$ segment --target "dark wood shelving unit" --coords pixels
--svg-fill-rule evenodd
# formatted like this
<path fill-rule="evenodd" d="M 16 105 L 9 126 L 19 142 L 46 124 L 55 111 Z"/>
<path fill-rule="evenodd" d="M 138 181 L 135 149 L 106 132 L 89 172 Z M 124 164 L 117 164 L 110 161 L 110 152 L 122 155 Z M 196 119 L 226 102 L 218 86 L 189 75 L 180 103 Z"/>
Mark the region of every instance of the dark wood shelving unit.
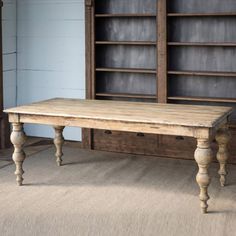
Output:
<path fill-rule="evenodd" d="M 137 0 L 133 1 L 97 0 L 86 0 L 86 58 L 87 98 L 92 99 L 156 102 L 161 103 L 202 104 L 236 106 L 236 63 L 235 59 L 236 51 L 236 33 L 234 29 L 236 24 L 236 6 L 226 7 L 224 3 L 217 0 L 209 0 L 208 4 L 202 4 L 202 1 L 196 1 L 191 7 L 191 2 L 183 5 L 182 1 L 174 0 Z M 137 144 L 136 135 L 117 132 L 101 137 L 101 131 L 95 130 L 87 130 L 83 133 L 84 147 L 100 150 L 124 152 L 185 158 L 189 159 L 192 155 L 195 144 L 190 138 L 185 137 L 186 145 L 172 136 L 167 137 L 152 135 L 145 135 L 141 144 Z M 236 114 L 234 114 L 232 120 L 236 120 Z M 125 145 L 121 145 L 122 140 L 125 140 Z M 236 129 L 233 135 L 236 139 Z M 236 149 L 236 144 L 232 145 Z"/>

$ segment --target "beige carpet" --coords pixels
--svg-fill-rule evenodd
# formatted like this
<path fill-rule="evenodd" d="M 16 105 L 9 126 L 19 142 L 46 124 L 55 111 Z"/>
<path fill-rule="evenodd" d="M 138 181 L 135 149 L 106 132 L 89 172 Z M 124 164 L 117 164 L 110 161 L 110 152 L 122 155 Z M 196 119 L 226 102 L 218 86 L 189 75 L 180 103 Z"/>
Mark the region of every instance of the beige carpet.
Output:
<path fill-rule="evenodd" d="M 198 187 L 195 182 L 196 166 L 193 161 L 186 161 L 101 152 L 89 151 L 65 147 L 64 167 L 57 167 L 54 156 L 54 149 L 50 148 L 35 154 L 26 160 L 24 165 L 25 175 L 25 185 L 21 187 L 16 186 L 14 173 L 14 165 L 4 163 L 0 169 L 0 235 L 19 236 L 48 235 L 53 236 L 66 235 L 71 236 L 75 235 L 84 236 L 88 235 L 95 236 L 140 236 L 172 236 L 196 236 L 232 236 L 236 235 L 236 166 L 229 166 L 229 185 L 222 189 L 218 182 L 217 165 L 213 164 L 211 168 L 212 182 L 209 192 L 211 196 L 209 214 L 205 215 L 200 214 L 198 195 Z"/>

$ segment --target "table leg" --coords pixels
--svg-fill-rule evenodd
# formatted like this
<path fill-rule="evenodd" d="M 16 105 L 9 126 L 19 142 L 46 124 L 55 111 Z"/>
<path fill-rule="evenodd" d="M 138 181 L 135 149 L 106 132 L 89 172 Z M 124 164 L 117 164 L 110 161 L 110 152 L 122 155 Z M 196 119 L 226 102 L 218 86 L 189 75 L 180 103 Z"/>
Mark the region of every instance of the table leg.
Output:
<path fill-rule="evenodd" d="M 23 130 L 23 124 L 21 123 L 12 123 L 13 128 L 12 129 L 11 137 L 11 141 L 14 147 L 14 151 L 12 157 L 13 160 L 16 166 L 16 168 L 15 175 L 17 176 L 16 180 L 18 185 L 21 186 L 23 182 L 23 177 L 22 177 L 24 173 L 22 166 L 26 156 L 23 149 L 23 146 L 26 141 L 26 136 Z"/>
<path fill-rule="evenodd" d="M 217 159 L 220 165 L 220 168 L 218 172 L 220 176 L 220 182 L 222 187 L 225 186 L 227 172 L 226 170 L 226 166 L 228 158 L 228 144 L 230 140 L 230 136 L 229 131 L 227 127 L 225 127 L 218 130 L 216 136 L 216 140 L 219 146 L 219 148 L 217 154 Z"/>
<path fill-rule="evenodd" d="M 64 143 L 64 139 L 63 134 L 64 126 L 54 126 L 55 134 L 54 143 L 56 148 L 56 152 L 55 154 L 58 167 L 59 166 L 61 166 L 62 162 L 62 155 L 63 157 L 62 147 Z"/>
<path fill-rule="evenodd" d="M 197 148 L 194 155 L 196 161 L 198 165 L 199 169 L 198 173 L 196 177 L 196 180 L 200 188 L 200 193 L 199 197 L 201 202 L 200 206 L 201 206 L 202 213 L 207 213 L 207 210 L 208 206 L 207 202 L 209 198 L 208 191 L 208 187 L 210 183 L 210 178 L 208 173 L 208 169 L 209 165 L 212 161 L 213 155 L 212 151 L 210 147 L 210 143 L 208 139 L 198 139 L 197 142 Z"/>

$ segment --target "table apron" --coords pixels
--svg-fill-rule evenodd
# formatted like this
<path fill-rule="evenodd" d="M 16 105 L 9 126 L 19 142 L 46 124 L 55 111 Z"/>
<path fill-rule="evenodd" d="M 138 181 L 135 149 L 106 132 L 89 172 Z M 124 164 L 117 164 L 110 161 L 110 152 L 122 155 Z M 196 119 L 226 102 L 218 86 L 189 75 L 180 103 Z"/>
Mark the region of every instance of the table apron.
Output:
<path fill-rule="evenodd" d="M 9 121 L 12 123 L 23 123 L 52 125 L 77 127 L 84 128 L 100 129 L 109 130 L 119 131 L 134 132 L 140 132 L 152 134 L 177 135 L 199 138 L 207 139 L 211 138 L 212 134 L 212 128 L 204 127 L 190 127 L 178 125 L 174 125 L 168 124 L 169 125 L 161 124 L 156 124 L 141 122 L 130 122 L 119 120 L 102 120 L 94 118 L 61 117 L 55 116 L 32 115 L 24 114 L 9 114 Z"/>

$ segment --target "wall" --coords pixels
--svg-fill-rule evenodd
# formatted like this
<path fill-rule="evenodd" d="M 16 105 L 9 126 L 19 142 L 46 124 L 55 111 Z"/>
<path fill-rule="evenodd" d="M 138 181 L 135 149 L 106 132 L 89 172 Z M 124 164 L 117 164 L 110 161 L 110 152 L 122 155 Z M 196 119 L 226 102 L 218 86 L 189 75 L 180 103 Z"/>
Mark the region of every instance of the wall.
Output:
<path fill-rule="evenodd" d="M 16 0 L 4 0 L 3 3 L 4 3 L 2 20 L 3 32 L 3 76 L 4 96 L 4 107 L 6 108 L 11 107 L 16 105 Z"/>
<path fill-rule="evenodd" d="M 56 97 L 60 97 L 85 98 L 85 42 L 84 37 L 85 33 L 84 18 L 84 4 L 83 0 L 19 0 L 17 3 L 17 105 L 25 104 L 45 99 Z M 53 130 L 45 126 L 26 125 L 25 128 L 27 134 L 32 136 L 51 137 L 54 135 Z M 65 138 L 72 140 L 81 140 L 81 130 L 77 128 L 66 128 L 65 133 Z"/>

